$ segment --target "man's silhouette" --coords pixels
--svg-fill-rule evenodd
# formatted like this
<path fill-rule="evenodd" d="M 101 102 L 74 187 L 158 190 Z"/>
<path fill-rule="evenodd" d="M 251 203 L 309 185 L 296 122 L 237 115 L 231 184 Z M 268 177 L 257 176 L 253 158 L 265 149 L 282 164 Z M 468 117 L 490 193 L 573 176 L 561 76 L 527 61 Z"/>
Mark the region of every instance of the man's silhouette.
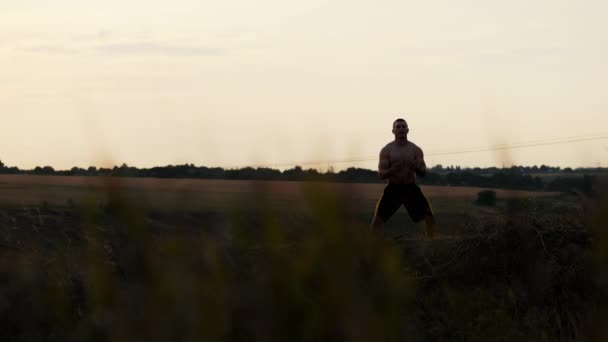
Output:
<path fill-rule="evenodd" d="M 432 238 L 434 234 L 434 228 L 435 220 L 430 205 L 421 190 L 415 182 L 417 176 L 424 176 L 427 172 L 422 149 L 406 138 L 409 132 L 407 122 L 400 118 L 394 121 L 392 132 L 396 138 L 381 150 L 379 159 L 378 174 L 382 179 L 386 179 L 388 183 L 376 207 L 371 228 L 373 233 L 381 235 L 384 233 L 384 225 L 403 203 L 414 223 L 425 220 L 427 237 Z"/>

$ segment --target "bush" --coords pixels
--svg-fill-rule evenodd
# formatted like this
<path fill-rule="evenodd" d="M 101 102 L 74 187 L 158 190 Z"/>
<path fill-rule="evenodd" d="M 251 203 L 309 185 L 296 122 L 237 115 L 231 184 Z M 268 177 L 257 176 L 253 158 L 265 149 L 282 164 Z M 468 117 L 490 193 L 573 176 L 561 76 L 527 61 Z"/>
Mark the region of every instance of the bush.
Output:
<path fill-rule="evenodd" d="M 477 197 L 476 203 L 480 205 L 493 206 L 496 204 L 496 192 L 491 190 L 483 190 L 478 193 L 478 199 Z"/>

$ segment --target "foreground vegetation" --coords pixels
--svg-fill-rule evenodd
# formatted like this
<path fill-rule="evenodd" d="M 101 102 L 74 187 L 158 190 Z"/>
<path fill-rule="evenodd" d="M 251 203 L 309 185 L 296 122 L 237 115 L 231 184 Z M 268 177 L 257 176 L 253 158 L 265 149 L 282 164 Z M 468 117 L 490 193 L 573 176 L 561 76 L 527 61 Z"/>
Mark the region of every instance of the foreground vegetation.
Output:
<path fill-rule="evenodd" d="M 4 205 L 0 212 L 0 333 L 3 340 L 45 341 L 88 340 L 139 340 L 248 341 L 255 340 L 300 341 L 339 340 L 357 341 L 514 340 L 600 340 L 608 335 L 603 323 L 605 316 L 608 250 L 606 237 L 607 208 L 601 192 L 545 198 L 498 199 L 492 205 L 479 206 L 463 199 L 438 199 L 433 203 L 439 219 L 439 239 L 429 241 L 420 237 L 420 228 L 409 224 L 402 212 L 389 224 L 385 239 L 373 239 L 368 232 L 369 212 L 363 213 L 347 192 L 337 194 L 322 183 L 305 185 L 301 207 L 281 206 L 281 199 L 264 190 L 242 195 L 239 201 L 220 208 L 201 210 L 156 209 L 130 197 L 129 189 L 118 183 L 107 183 L 104 202 L 66 200 L 62 205 L 41 200 L 38 205 Z"/>

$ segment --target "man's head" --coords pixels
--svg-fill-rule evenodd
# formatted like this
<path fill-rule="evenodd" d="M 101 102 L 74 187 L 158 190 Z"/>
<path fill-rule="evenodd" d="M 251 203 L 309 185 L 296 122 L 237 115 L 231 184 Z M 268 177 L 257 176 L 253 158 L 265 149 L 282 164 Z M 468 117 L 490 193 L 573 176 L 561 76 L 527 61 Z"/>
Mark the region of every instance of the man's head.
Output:
<path fill-rule="evenodd" d="M 409 132 L 408 124 L 407 123 L 404 119 L 400 118 L 397 118 L 393 123 L 393 127 L 392 132 L 395 136 L 395 139 L 407 139 L 407 135 Z"/>

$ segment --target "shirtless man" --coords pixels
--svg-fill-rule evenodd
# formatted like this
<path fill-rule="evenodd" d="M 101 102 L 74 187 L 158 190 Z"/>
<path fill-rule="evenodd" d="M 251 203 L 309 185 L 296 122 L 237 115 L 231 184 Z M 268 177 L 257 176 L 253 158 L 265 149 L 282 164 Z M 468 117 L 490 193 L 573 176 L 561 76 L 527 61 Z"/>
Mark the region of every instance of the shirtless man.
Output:
<path fill-rule="evenodd" d="M 373 233 L 379 235 L 384 234 L 384 225 L 403 203 L 414 223 L 425 220 L 427 237 L 432 238 L 434 234 L 434 228 L 435 220 L 430 205 L 415 181 L 417 176 L 424 176 L 426 172 L 426 165 L 424 161 L 422 149 L 406 138 L 409 131 L 407 122 L 400 118 L 394 121 L 392 132 L 396 138 L 381 150 L 379 159 L 378 174 L 382 179 L 386 179 L 388 183 L 375 209 L 374 217 L 371 227 Z"/>

